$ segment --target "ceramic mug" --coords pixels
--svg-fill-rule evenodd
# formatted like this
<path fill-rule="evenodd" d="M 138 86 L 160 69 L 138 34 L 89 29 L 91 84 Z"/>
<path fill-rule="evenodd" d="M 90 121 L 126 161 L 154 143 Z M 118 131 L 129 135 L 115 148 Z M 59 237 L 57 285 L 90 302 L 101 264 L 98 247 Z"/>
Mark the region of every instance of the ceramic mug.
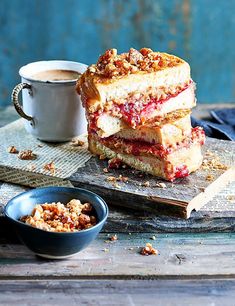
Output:
<path fill-rule="evenodd" d="M 25 119 L 25 127 L 28 132 L 43 141 L 58 142 L 67 141 L 76 136 L 86 132 L 87 126 L 84 109 L 82 106 L 81 100 L 75 88 L 76 84 L 76 79 L 70 80 L 43 81 L 33 79 L 32 76 L 40 72 L 50 70 L 71 70 L 79 73 L 83 73 L 87 69 L 87 65 L 75 62 L 67 61 L 61 61 L 53 60 L 51 61 L 41 61 L 31 63 L 20 68 L 19 73 L 22 82 L 15 87 L 12 92 L 12 101 L 18 114 Z M 22 102 L 23 106 L 20 105 L 19 100 L 19 94 L 22 90 Z"/>

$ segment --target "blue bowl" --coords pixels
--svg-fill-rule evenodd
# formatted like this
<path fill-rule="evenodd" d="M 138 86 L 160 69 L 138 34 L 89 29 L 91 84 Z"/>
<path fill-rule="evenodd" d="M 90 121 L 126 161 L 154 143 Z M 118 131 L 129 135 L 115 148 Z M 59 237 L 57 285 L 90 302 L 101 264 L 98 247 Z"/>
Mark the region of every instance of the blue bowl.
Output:
<path fill-rule="evenodd" d="M 65 258 L 75 254 L 89 245 L 96 237 L 101 230 L 108 216 L 108 208 L 104 200 L 94 193 L 87 190 L 78 188 L 56 187 L 46 187 L 44 188 L 37 188 L 20 194 L 9 201 L 4 210 L 5 216 L 15 228 L 17 234 L 22 242 L 32 251 L 38 255 L 46 258 L 57 259 Z M 95 211 L 97 219 L 97 224 L 91 228 L 75 232 L 69 233 L 51 232 L 35 228 L 18 220 L 23 216 L 31 214 L 34 207 L 37 204 L 56 202 L 68 203 L 71 199 L 79 199 L 82 203 L 87 202 L 91 203 Z"/>

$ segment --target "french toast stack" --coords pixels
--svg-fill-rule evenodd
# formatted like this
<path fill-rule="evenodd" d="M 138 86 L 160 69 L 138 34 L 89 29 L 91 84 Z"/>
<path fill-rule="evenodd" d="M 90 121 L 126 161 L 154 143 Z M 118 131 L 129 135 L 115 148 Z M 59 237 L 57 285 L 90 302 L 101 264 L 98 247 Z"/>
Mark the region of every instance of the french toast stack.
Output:
<path fill-rule="evenodd" d="M 191 78 L 189 64 L 177 57 L 166 53 L 154 52 L 150 49 L 144 48 L 139 51 L 130 48 L 129 52 L 118 55 L 116 49 L 109 49 L 99 58 L 97 64 L 91 65 L 78 81 L 77 90 L 81 96 L 88 120 L 88 134 L 89 150 L 94 154 L 106 157 L 111 160 L 111 166 L 118 166 L 121 162 L 134 168 L 154 175 L 170 181 L 180 177 L 184 177 L 199 168 L 202 162 L 201 147 L 204 143 L 206 137 L 201 127 L 192 128 L 190 118 L 191 108 L 196 105 L 195 92 L 195 86 Z"/>

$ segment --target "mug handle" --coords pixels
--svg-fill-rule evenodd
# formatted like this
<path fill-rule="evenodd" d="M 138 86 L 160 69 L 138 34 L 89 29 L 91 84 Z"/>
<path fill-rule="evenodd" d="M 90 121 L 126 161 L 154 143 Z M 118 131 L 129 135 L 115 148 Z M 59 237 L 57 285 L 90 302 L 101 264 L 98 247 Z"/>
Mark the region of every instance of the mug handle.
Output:
<path fill-rule="evenodd" d="M 24 112 L 22 107 L 19 102 L 19 98 L 18 97 L 21 90 L 26 89 L 31 89 L 31 85 L 30 85 L 26 83 L 19 83 L 19 84 L 15 86 L 12 92 L 11 99 L 12 103 L 13 103 L 16 110 L 19 115 L 25 119 L 31 122 L 29 123 L 32 125 L 36 124 L 35 123 L 33 117 L 29 116 Z"/>

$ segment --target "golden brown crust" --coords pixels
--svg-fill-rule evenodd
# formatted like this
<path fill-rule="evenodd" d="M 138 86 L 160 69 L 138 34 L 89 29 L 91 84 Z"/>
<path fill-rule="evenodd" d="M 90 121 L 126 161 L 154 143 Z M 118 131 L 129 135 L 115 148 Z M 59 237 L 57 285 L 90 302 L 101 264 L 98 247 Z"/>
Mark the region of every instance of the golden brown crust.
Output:
<path fill-rule="evenodd" d="M 180 83 L 184 84 L 190 80 L 190 67 L 185 61 L 175 56 L 166 53 L 154 52 L 152 50 L 144 48 L 139 51 L 132 49 L 127 53 L 117 55 L 115 49 L 108 50 L 101 56 L 96 64 L 90 66 L 84 74 L 79 79 L 77 83 L 77 92 L 82 95 L 83 103 L 87 105 L 88 108 L 91 107 L 95 108 L 96 104 L 103 103 L 107 100 L 111 100 L 114 96 L 125 95 L 126 87 L 130 88 L 130 92 L 137 91 L 130 85 L 135 83 L 142 93 L 142 86 L 146 87 L 158 86 L 159 80 L 163 86 L 174 85 Z M 168 84 L 166 80 L 170 77 L 170 84 Z M 174 81 L 178 79 L 178 83 Z M 137 85 L 142 82 L 142 85 Z"/>
<path fill-rule="evenodd" d="M 109 82 L 113 79 L 126 75 L 137 73 L 148 73 L 165 69 L 165 68 L 177 66 L 185 62 L 183 60 L 173 55 L 170 55 L 166 53 L 154 52 L 150 49 L 146 48 L 143 48 L 139 51 L 135 49 L 131 48 L 128 52 L 124 53 L 118 55 L 116 49 L 108 49 L 104 54 L 100 56 L 96 64 L 91 65 L 86 72 L 92 76 L 97 77 L 97 81 L 104 83 Z"/>

